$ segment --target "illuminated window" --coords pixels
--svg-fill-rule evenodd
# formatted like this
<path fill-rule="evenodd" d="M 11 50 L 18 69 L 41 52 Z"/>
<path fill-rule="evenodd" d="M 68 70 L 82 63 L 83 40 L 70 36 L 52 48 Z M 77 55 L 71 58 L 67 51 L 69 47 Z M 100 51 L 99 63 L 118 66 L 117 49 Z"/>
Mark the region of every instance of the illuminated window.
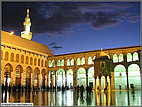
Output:
<path fill-rule="evenodd" d="M 123 56 L 123 54 L 119 54 L 119 62 L 120 62 L 124 61 Z"/>
<path fill-rule="evenodd" d="M 50 59 L 49 63 L 49 67 L 52 67 L 52 63 Z"/>
<path fill-rule="evenodd" d="M 89 65 L 92 64 L 92 58 L 90 57 L 88 57 L 88 63 Z"/>
<path fill-rule="evenodd" d="M 26 64 L 28 64 L 28 56 L 26 56 Z"/>
<path fill-rule="evenodd" d="M 74 59 L 71 59 L 71 65 L 74 65 Z"/>
<path fill-rule="evenodd" d="M 113 56 L 113 60 L 114 64 L 116 62 L 118 62 L 118 58 L 116 54 L 114 54 Z"/>
<path fill-rule="evenodd" d="M 8 60 L 8 52 L 6 52 L 5 55 L 5 60 Z"/>
<path fill-rule="evenodd" d="M 31 56 L 30 61 L 30 65 L 34 64 L 33 63 L 33 58 Z"/>
<path fill-rule="evenodd" d="M 127 62 L 131 62 L 132 61 L 132 57 L 131 53 L 128 53 L 127 56 Z"/>
<path fill-rule="evenodd" d="M 71 60 L 67 59 L 67 66 L 70 66 L 70 61 Z"/>
<path fill-rule="evenodd" d="M 21 63 L 24 63 L 24 55 L 22 55 L 21 58 Z"/>
<path fill-rule="evenodd" d="M 85 58 L 83 57 L 81 61 L 81 65 L 84 65 L 85 63 Z"/>
<path fill-rule="evenodd" d="M 78 58 L 77 61 L 77 65 L 80 65 L 80 58 Z"/>
<path fill-rule="evenodd" d="M 133 54 L 133 61 L 137 61 L 138 59 L 138 54 L 139 53 L 135 52 Z"/>
<path fill-rule="evenodd" d="M 41 65 L 43 68 L 43 59 L 42 61 L 42 65 Z"/>
<path fill-rule="evenodd" d="M 57 66 L 60 66 L 60 60 L 58 60 L 58 62 Z"/>
<path fill-rule="evenodd" d="M 55 60 L 53 60 L 52 63 L 52 67 L 55 67 Z"/>
<path fill-rule="evenodd" d="M 40 66 L 40 59 L 38 59 L 38 66 Z"/>
<path fill-rule="evenodd" d="M 64 60 L 61 61 L 61 66 L 64 66 Z"/>
<path fill-rule="evenodd" d="M 19 62 L 19 54 L 17 54 L 16 57 L 16 62 Z"/>
<path fill-rule="evenodd" d="M 37 62 L 35 61 L 37 61 L 35 57 L 34 62 L 35 67 L 36 65 Z"/>
<path fill-rule="evenodd" d="M 11 56 L 11 61 L 14 61 L 14 53 L 12 53 Z"/>

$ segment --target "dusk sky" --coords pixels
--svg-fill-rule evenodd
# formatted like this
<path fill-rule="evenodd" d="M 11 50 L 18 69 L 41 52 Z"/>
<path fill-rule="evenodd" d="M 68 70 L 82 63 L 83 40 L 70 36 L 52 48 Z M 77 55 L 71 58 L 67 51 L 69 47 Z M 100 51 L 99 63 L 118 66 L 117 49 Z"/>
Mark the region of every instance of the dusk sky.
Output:
<path fill-rule="evenodd" d="M 30 16 L 32 25 L 31 27 L 31 31 L 33 34 L 32 40 L 43 44 L 47 45 L 52 52 L 55 51 L 54 55 L 55 54 L 63 54 L 79 52 L 86 51 L 95 50 L 103 48 L 103 49 L 120 47 L 140 45 L 140 2 L 2 2 L 2 30 L 10 32 L 10 31 L 14 31 L 16 35 L 20 35 L 24 28 L 23 23 L 25 19 L 26 15 L 26 9 L 29 8 L 30 10 Z"/>

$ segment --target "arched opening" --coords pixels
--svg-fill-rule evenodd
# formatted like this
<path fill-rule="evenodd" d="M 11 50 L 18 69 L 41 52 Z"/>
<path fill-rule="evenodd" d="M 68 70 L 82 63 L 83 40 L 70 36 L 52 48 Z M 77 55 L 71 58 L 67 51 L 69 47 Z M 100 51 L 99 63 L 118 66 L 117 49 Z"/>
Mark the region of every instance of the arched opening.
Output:
<path fill-rule="evenodd" d="M 114 63 L 118 62 L 118 58 L 116 54 L 114 54 L 113 57 L 113 61 Z"/>
<path fill-rule="evenodd" d="M 49 73 L 49 87 L 51 88 L 55 87 L 55 71 L 51 70 Z"/>
<path fill-rule="evenodd" d="M 31 88 L 31 77 L 32 69 L 29 65 L 26 69 L 26 88 Z"/>
<path fill-rule="evenodd" d="M 21 75 L 22 71 L 23 73 L 23 69 L 21 65 L 18 65 L 15 70 L 16 72 L 16 86 L 17 88 L 21 86 L 21 77 L 22 79 Z"/>
<path fill-rule="evenodd" d="M 70 89 L 71 88 L 73 87 L 73 71 L 74 70 L 71 69 L 67 70 L 67 85 Z"/>
<path fill-rule="evenodd" d="M 77 65 L 80 65 L 80 58 L 77 58 Z"/>
<path fill-rule="evenodd" d="M 85 89 L 86 87 L 86 70 L 83 68 L 79 68 L 77 71 L 77 85 L 82 86 L 83 85 Z"/>
<path fill-rule="evenodd" d="M 88 65 L 93 64 L 92 62 L 92 58 L 90 57 L 88 57 Z"/>
<path fill-rule="evenodd" d="M 74 59 L 71 59 L 71 65 L 74 65 Z"/>
<path fill-rule="evenodd" d="M 60 60 L 58 60 L 58 62 L 57 66 L 60 66 Z"/>
<path fill-rule="evenodd" d="M 38 66 L 40 66 L 40 59 L 38 59 Z"/>
<path fill-rule="evenodd" d="M 16 57 L 16 62 L 19 62 L 19 54 L 17 54 Z"/>
<path fill-rule="evenodd" d="M 40 83 L 39 85 L 39 76 L 40 72 L 39 68 L 36 67 L 34 71 L 34 80 L 33 84 L 34 82 L 34 87 L 39 87 Z"/>
<path fill-rule="evenodd" d="M 127 83 L 126 70 L 124 66 L 122 65 L 117 65 L 114 69 L 114 77 L 115 81 L 114 79 L 115 83 L 115 89 L 126 89 L 127 87 Z"/>
<path fill-rule="evenodd" d="M 128 76 L 129 80 L 128 78 L 129 82 L 129 88 L 140 89 L 141 89 L 141 80 L 140 71 L 140 67 L 136 64 L 131 64 L 130 66 L 129 64 L 128 71 Z"/>
<path fill-rule="evenodd" d="M 67 66 L 70 66 L 70 61 L 71 60 L 67 59 Z"/>
<path fill-rule="evenodd" d="M 57 86 L 60 87 L 65 87 L 65 71 L 63 69 L 59 69 L 58 71 L 57 69 Z"/>
<path fill-rule="evenodd" d="M 33 58 L 31 56 L 30 61 L 30 65 L 33 65 Z"/>
<path fill-rule="evenodd" d="M 14 53 L 11 53 L 11 61 L 14 61 Z"/>
<path fill-rule="evenodd" d="M 28 56 L 26 56 L 26 64 L 28 64 L 28 60 L 29 60 Z"/>
<path fill-rule="evenodd" d="M 61 66 L 64 66 L 64 58 L 61 62 Z"/>
<path fill-rule="evenodd" d="M 139 57 L 138 59 L 138 54 L 139 53 L 135 52 L 133 54 L 133 61 L 138 61 Z"/>
<path fill-rule="evenodd" d="M 36 65 L 37 62 L 35 61 L 37 61 L 35 57 L 34 62 L 35 67 Z"/>
<path fill-rule="evenodd" d="M 120 62 L 124 61 L 123 56 L 123 54 L 119 54 L 119 62 Z"/>
<path fill-rule="evenodd" d="M 47 67 L 47 61 L 45 61 L 45 67 Z"/>
<path fill-rule="evenodd" d="M 8 60 L 8 52 L 6 52 L 5 55 L 5 60 Z"/>
<path fill-rule="evenodd" d="M 12 78 L 11 73 L 13 70 L 13 69 L 12 65 L 8 63 L 8 64 L 5 65 L 4 70 L 4 85 L 6 86 L 10 86 L 8 85 L 12 84 L 12 80 L 13 76 Z"/>
<path fill-rule="evenodd" d="M 49 62 L 49 67 L 52 67 L 52 63 L 50 59 Z"/>
<path fill-rule="evenodd" d="M 21 58 L 21 63 L 24 63 L 24 55 L 22 55 Z"/>
<path fill-rule="evenodd" d="M 94 67 L 90 67 L 88 70 L 88 86 L 89 86 L 93 89 L 95 87 L 94 74 Z"/>
<path fill-rule="evenodd" d="M 128 53 L 127 56 L 127 62 L 131 62 L 132 61 L 132 57 L 131 53 Z"/>
<path fill-rule="evenodd" d="M 52 63 L 52 67 L 55 67 L 55 60 L 53 60 Z"/>
<path fill-rule="evenodd" d="M 44 68 L 42 71 L 42 77 L 41 78 L 42 82 L 41 80 L 42 86 L 42 88 L 45 88 L 45 78 L 46 72 Z"/>
<path fill-rule="evenodd" d="M 81 60 L 81 65 L 84 65 L 85 64 L 85 60 L 84 56 Z"/>
<path fill-rule="evenodd" d="M 44 61 L 42 59 L 42 66 L 41 64 L 42 68 L 44 64 L 43 65 Z"/>

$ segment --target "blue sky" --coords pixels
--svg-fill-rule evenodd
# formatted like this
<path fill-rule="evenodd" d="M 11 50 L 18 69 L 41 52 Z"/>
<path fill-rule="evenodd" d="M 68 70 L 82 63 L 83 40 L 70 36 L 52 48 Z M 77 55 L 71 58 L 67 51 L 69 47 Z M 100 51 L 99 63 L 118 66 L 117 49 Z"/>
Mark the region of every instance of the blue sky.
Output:
<path fill-rule="evenodd" d="M 79 52 L 84 51 L 94 50 L 103 48 L 104 49 L 109 48 L 122 47 L 129 46 L 140 45 L 140 2 L 59 2 L 61 3 L 53 2 L 28 2 L 30 3 L 24 2 L 25 3 L 19 2 L 2 2 L 2 30 L 9 31 L 13 30 L 16 34 L 20 36 L 20 33 L 23 29 L 23 23 L 26 16 L 26 10 L 28 6 L 30 10 L 30 16 L 32 24 L 31 29 L 33 36 L 32 40 L 43 44 L 47 45 L 51 51 L 55 51 L 54 55 L 55 54 L 62 54 Z"/>

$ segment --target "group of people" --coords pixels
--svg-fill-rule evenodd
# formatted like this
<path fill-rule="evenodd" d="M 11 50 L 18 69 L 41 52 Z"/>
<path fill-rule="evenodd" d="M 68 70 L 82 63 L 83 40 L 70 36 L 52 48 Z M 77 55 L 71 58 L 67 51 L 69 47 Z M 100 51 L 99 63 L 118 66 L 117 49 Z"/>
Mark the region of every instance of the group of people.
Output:
<path fill-rule="evenodd" d="M 79 88 L 79 84 L 77 87 L 77 91 L 81 90 L 79 91 L 83 92 L 84 90 L 85 92 L 84 87 L 82 84 Z M 88 86 L 87 88 L 86 86 L 86 91 L 89 92 L 93 91 L 92 90 L 92 87 Z"/>

